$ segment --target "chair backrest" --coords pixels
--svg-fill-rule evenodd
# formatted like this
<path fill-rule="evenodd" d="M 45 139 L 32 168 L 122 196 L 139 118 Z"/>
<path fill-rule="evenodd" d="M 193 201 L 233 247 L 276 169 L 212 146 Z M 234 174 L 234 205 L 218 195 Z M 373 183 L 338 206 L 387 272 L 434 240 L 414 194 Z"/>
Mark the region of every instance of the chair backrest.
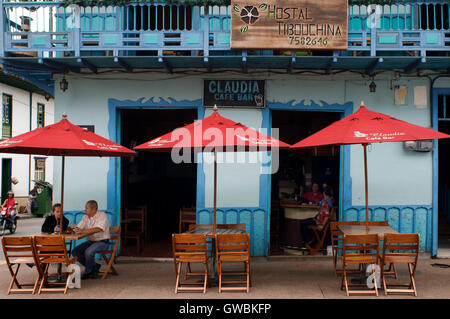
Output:
<path fill-rule="evenodd" d="M 415 257 L 417 261 L 419 251 L 420 241 L 420 234 L 403 234 L 385 233 L 383 241 L 383 256 L 408 256 Z"/>
<path fill-rule="evenodd" d="M 2 244 L 5 258 L 9 265 L 9 258 L 24 258 L 31 257 L 35 261 L 35 255 L 33 245 L 33 238 L 29 236 L 25 237 L 2 237 Z"/>
<path fill-rule="evenodd" d="M 343 248 L 342 246 L 344 262 L 347 257 L 351 257 L 363 255 L 366 256 L 374 256 L 378 261 L 379 251 L 379 239 L 378 234 L 367 234 L 363 235 L 345 235 L 343 241 Z"/>
<path fill-rule="evenodd" d="M 212 229 L 213 227 L 213 225 L 209 224 L 189 224 L 188 226 L 188 230 L 191 231 L 195 229 Z"/>
<path fill-rule="evenodd" d="M 228 252 L 237 252 L 241 253 L 250 254 L 249 247 L 249 233 L 243 233 L 241 234 L 216 234 L 215 238 L 216 240 L 216 250 L 217 254 Z"/>
<path fill-rule="evenodd" d="M 56 258 L 61 258 L 68 266 L 69 260 L 66 247 L 66 244 L 63 236 L 52 235 L 50 236 L 35 236 L 33 241 L 35 254 L 38 261 L 49 257 Z"/>
<path fill-rule="evenodd" d="M 217 229 L 228 229 L 239 230 L 245 232 L 246 230 L 246 224 L 217 224 Z"/>
<path fill-rule="evenodd" d="M 180 212 L 180 221 L 183 222 L 191 222 L 195 223 L 196 221 L 196 213 L 195 209 L 191 210 L 192 209 L 181 209 Z"/>
<path fill-rule="evenodd" d="M 109 229 L 110 236 L 110 240 L 115 240 L 120 239 L 121 227 L 119 226 L 111 226 Z"/>
<path fill-rule="evenodd" d="M 172 247 L 174 258 L 175 260 L 178 255 L 188 254 L 192 255 L 205 254 L 206 257 L 207 249 L 207 239 L 206 235 L 202 234 L 188 234 L 182 233 L 184 234 L 172 234 Z"/>
<path fill-rule="evenodd" d="M 144 232 L 145 232 L 145 222 L 146 208 L 141 206 L 142 207 L 136 208 L 125 208 L 125 212 L 124 217 L 127 222 L 126 224 L 125 222 L 125 232 L 127 232 L 129 227 L 133 224 L 138 224 L 139 231 Z"/>

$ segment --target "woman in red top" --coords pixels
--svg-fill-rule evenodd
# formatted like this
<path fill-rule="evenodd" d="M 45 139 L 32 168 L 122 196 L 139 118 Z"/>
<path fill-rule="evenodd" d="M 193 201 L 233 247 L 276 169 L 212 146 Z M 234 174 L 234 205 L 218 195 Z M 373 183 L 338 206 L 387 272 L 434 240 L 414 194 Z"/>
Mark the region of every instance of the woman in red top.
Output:
<path fill-rule="evenodd" d="M 10 207 L 11 208 L 14 208 L 16 204 L 16 199 L 14 197 L 14 193 L 11 191 L 10 190 L 7 194 L 8 198 L 6 199 L 2 205 L 2 210 L 5 206 L 9 212 Z"/>
<path fill-rule="evenodd" d="M 322 230 L 324 226 L 327 222 L 330 216 L 330 213 L 333 206 L 331 199 L 331 191 L 329 187 L 325 187 L 323 194 L 324 196 L 319 205 L 319 212 L 314 218 L 310 218 L 302 221 L 300 225 L 300 229 L 303 240 L 300 244 L 308 243 L 310 246 L 314 240 L 314 235 L 312 230 L 307 227 L 312 225 L 317 226 L 319 230 Z"/>

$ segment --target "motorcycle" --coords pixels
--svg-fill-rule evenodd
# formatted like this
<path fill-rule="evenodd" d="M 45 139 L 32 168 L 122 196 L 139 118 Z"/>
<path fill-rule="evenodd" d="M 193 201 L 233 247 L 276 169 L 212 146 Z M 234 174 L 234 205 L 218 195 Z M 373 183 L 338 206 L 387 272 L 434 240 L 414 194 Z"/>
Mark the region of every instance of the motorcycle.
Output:
<path fill-rule="evenodd" d="M 17 221 L 16 214 L 17 216 L 17 211 L 16 207 L 5 207 L 1 209 L 0 218 L 0 232 L 3 237 L 4 234 L 6 229 L 8 229 L 10 233 L 11 234 L 12 234 L 16 231 L 17 225 Z"/>

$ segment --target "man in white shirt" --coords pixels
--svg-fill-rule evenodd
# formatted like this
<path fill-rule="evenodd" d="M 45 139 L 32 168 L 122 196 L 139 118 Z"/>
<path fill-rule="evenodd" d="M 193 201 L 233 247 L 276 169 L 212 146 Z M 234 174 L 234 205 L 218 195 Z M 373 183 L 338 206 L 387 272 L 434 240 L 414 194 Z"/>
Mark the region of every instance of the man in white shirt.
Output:
<path fill-rule="evenodd" d="M 95 254 L 99 251 L 108 249 L 109 245 L 108 243 L 110 238 L 109 229 L 109 223 L 107 215 L 104 212 L 98 211 L 98 203 L 94 200 L 89 200 L 85 206 L 85 214 L 78 225 L 72 225 L 71 228 L 78 234 L 88 235 L 88 240 L 77 246 L 72 250 L 72 255 L 77 257 L 78 262 L 85 266 L 85 272 L 81 279 L 96 278 L 101 265 L 95 262 Z"/>

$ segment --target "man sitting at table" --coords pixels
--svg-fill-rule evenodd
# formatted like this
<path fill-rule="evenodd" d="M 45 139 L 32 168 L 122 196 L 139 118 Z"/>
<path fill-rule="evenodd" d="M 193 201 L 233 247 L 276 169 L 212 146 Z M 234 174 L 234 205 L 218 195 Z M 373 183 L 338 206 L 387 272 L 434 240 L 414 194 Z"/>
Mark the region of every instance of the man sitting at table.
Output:
<path fill-rule="evenodd" d="M 104 212 L 98 211 L 98 203 L 94 200 L 89 200 L 85 206 L 85 214 L 78 225 L 72 225 L 72 229 L 74 229 L 75 233 L 88 236 L 88 240 L 77 246 L 72 250 L 72 255 L 78 257 L 77 261 L 81 263 L 85 267 L 85 271 L 81 279 L 96 278 L 101 265 L 95 262 L 95 254 L 99 251 L 108 249 L 109 245 L 108 243 L 110 238 L 108 217 Z"/>
<path fill-rule="evenodd" d="M 319 184 L 317 183 L 313 183 L 312 187 L 312 191 L 306 193 L 302 196 L 311 204 L 316 205 L 323 199 L 323 195 L 319 190 Z"/>
<path fill-rule="evenodd" d="M 310 246 L 314 240 L 314 234 L 312 230 L 307 227 L 312 225 L 317 226 L 319 230 L 322 230 L 325 225 L 329 219 L 331 210 L 333 206 L 331 199 L 331 191 L 329 187 L 326 187 L 323 193 L 324 197 L 319 204 L 319 211 L 317 215 L 313 218 L 309 218 L 301 221 L 300 225 L 300 229 L 303 240 L 304 241 L 300 243 L 303 245 L 307 242 Z"/>
<path fill-rule="evenodd" d="M 44 233 L 50 233 L 59 232 L 59 227 L 60 219 L 62 212 L 62 208 L 61 204 L 58 203 L 53 205 L 52 210 L 53 214 L 47 217 L 44 222 L 41 228 L 41 232 Z M 69 220 L 64 216 L 63 217 L 63 232 L 66 231 L 69 224 Z"/>

